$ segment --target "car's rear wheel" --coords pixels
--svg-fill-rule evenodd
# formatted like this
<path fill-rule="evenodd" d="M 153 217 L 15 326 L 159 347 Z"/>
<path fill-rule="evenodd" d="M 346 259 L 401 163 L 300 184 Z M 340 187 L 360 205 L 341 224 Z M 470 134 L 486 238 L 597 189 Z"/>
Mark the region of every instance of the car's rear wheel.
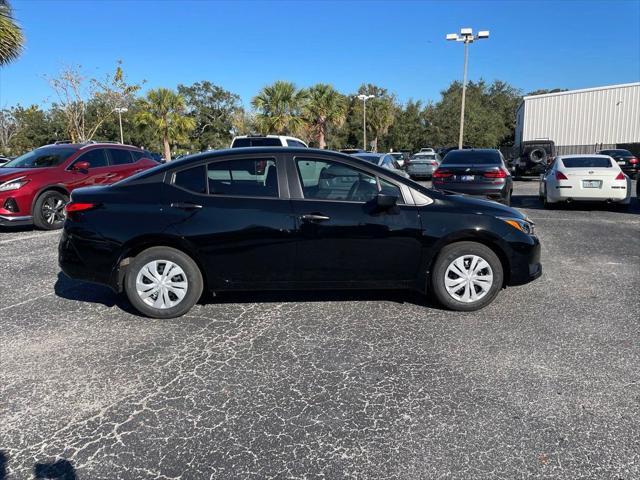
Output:
<path fill-rule="evenodd" d="M 62 228 L 65 218 L 64 206 L 69 202 L 69 197 L 59 191 L 49 190 L 41 194 L 35 202 L 33 210 L 33 221 L 35 226 L 41 229 L 48 230 L 53 230 Z"/>
<path fill-rule="evenodd" d="M 435 262 L 431 277 L 431 286 L 438 301 L 444 306 L 452 310 L 465 311 L 474 311 L 484 307 L 493 301 L 503 284 L 503 270 L 501 262 L 495 253 L 488 247 L 480 243 L 464 241 L 452 244 L 444 247 Z"/>
<path fill-rule="evenodd" d="M 125 291 L 131 303 L 138 311 L 147 316 L 155 318 L 174 318 L 185 314 L 192 308 L 201 296 L 203 288 L 202 274 L 193 259 L 181 251 L 168 247 L 152 247 L 138 254 L 130 263 L 125 280 Z"/>

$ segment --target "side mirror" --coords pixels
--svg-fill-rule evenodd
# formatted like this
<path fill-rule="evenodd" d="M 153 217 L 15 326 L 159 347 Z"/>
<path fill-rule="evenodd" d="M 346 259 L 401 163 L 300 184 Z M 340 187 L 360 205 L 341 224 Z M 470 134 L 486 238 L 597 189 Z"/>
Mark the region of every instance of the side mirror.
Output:
<path fill-rule="evenodd" d="M 376 204 L 378 208 L 383 209 L 389 209 L 394 207 L 397 205 L 398 197 L 395 195 L 391 195 L 379 193 L 376 197 Z"/>
<path fill-rule="evenodd" d="M 90 163 L 85 161 L 81 161 L 74 164 L 73 169 L 75 171 L 80 171 L 85 172 L 89 170 L 90 168 Z"/>

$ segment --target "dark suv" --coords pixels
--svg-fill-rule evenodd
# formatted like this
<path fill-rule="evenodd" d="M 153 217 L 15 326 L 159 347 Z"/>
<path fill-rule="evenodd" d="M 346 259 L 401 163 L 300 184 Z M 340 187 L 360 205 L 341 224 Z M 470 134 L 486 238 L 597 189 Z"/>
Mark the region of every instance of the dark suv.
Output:
<path fill-rule="evenodd" d="M 511 163 L 514 168 L 514 176 L 519 177 L 525 175 L 538 175 L 542 173 L 546 170 L 547 166 L 551 164 L 555 158 L 556 154 L 555 142 L 549 140 L 536 140 L 532 141 L 526 141 L 515 147 L 515 154 Z"/>
<path fill-rule="evenodd" d="M 639 160 L 634 154 L 627 150 L 623 149 L 607 149 L 605 150 L 601 150 L 597 152 L 598 154 L 610 156 L 616 161 L 624 173 L 633 178 L 639 171 Z"/>

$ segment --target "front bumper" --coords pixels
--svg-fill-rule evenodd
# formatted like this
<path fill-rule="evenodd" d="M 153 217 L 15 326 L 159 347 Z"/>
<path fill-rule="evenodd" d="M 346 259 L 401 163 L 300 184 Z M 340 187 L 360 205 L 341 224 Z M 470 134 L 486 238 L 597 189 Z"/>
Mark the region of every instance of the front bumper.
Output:
<path fill-rule="evenodd" d="M 508 284 L 513 286 L 526 284 L 538 278 L 542 275 L 541 253 L 541 247 L 537 236 L 530 236 L 531 241 L 527 243 L 520 243 L 515 245 L 511 244 L 512 250 L 510 260 L 510 274 Z"/>
<path fill-rule="evenodd" d="M 4 215 L 0 215 L 0 226 L 4 227 L 11 226 L 27 226 L 33 224 L 33 220 L 32 216 L 17 215 L 13 216 Z"/>

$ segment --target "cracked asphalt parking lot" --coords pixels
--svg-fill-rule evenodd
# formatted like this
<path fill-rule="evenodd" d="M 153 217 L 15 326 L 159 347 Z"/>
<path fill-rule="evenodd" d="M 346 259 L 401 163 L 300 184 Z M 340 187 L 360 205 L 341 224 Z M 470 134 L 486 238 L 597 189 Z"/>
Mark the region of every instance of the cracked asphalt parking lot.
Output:
<path fill-rule="evenodd" d="M 221 295 L 213 302 L 196 306 L 188 316 L 172 320 L 152 320 L 133 315 L 128 304 L 103 287 L 75 282 L 59 275 L 56 250 L 59 234 L 32 230 L 0 232 L 2 271 L 0 309 L 0 479 L 46 478 L 46 468 L 58 469 L 57 478 L 101 479 L 192 478 L 488 478 L 640 479 L 640 206 L 635 198 L 629 213 L 588 206 L 546 211 L 536 199 L 537 182 L 516 182 L 514 206 L 524 209 L 535 222 L 543 247 L 544 276 L 532 284 L 503 291 L 492 305 L 477 313 L 455 313 L 441 310 L 416 295 L 390 292 L 264 293 Z"/>

